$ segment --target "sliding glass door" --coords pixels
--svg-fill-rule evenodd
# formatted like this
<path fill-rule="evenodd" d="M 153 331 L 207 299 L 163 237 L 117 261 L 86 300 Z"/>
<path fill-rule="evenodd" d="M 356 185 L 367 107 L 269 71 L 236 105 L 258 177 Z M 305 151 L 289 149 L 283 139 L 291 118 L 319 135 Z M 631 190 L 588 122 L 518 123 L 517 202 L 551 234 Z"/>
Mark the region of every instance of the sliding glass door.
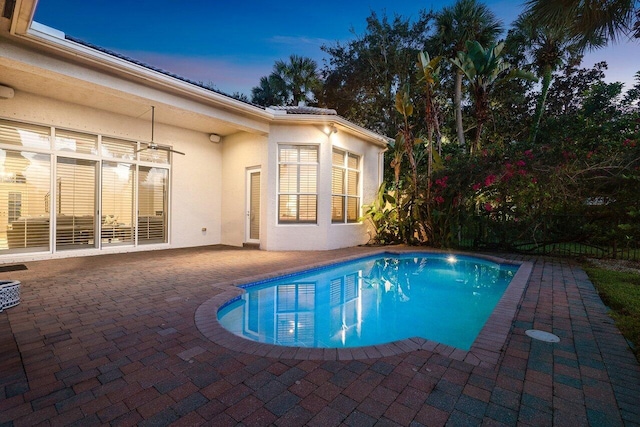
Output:
<path fill-rule="evenodd" d="M 56 246 L 58 250 L 95 247 L 96 243 L 95 235 L 96 223 L 95 219 L 96 205 L 96 188 L 97 162 L 89 160 L 58 157 L 56 171 L 57 182 L 56 241 Z"/>
<path fill-rule="evenodd" d="M 167 197 L 168 175 L 168 170 L 164 168 L 139 166 L 138 194 L 138 244 L 161 243 L 167 243 L 167 212 L 168 202 Z"/>

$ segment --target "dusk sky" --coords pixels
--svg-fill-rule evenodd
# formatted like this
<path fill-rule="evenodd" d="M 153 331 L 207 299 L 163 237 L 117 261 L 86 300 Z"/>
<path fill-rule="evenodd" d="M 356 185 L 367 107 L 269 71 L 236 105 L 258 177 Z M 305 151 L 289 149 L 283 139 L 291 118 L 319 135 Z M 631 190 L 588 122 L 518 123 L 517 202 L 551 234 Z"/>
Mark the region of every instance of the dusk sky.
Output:
<path fill-rule="evenodd" d="M 95 0 L 39 0 L 34 20 L 64 32 L 69 35 L 144 62 L 198 82 L 211 83 L 218 89 L 230 94 L 236 91 L 250 96 L 251 88 L 258 85 L 260 77 L 270 74 L 275 61 L 295 54 L 314 58 L 322 67 L 324 55 L 320 45 L 348 41 L 354 37 L 350 30 L 362 35 L 366 26 L 366 19 L 373 10 L 381 16 L 385 12 L 391 17 L 395 14 L 416 19 L 422 9 L 440 10 L 444 6 L 453 4 L 455 0 L 427 1 L 398 1 L 392 2 L 380 0 L 350 1 L 326 0 L 320 3 L 284 0 L 272 2 L 249 0 L 240 2 L 201 0 L 182 1 L 174 0 L 137 0 L 133 1 Z M 590 66 L 601 60 L 608 61 L 607 81 L 624 81 L 627 88 L 633 83 L 635 72 L 640 71 L 640 43 L 637 39 L 630 41 L 624 40 L 612 46 L 587 54 L 583 66 Z M 487 4 L 508 28 L 522 9 L 521 1 L 487 0 Z"/>

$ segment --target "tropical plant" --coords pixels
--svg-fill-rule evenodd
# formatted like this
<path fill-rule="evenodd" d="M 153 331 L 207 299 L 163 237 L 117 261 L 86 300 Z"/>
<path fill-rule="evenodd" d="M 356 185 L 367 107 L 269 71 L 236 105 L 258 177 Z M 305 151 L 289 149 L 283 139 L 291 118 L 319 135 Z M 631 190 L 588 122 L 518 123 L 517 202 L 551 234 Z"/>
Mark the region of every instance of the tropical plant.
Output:
<path fill-rule="evenodd" d="M 286 95 L 286 101 L 288 105 L 297 105 L 300 103 L 311 103 L 315 102 L 315 97 L 314 93 L 320 89 L 321 83 L 316 62 L 309 58 L 296 55 L 290 55 L 288 63 L 281 60 L 276 61 L 273 73 L 281 83 L 284 88 Z"/>
<path fill-rule="evenodd" d="M 286 104 L 286 97 L 281 80 L 272 74 L 273 75 L 261 77 L 259 86 L 252 88 L 252 97 L 251 99 L 253 103 L 267 107 L 270 106 L 280 106 Z"/>
<path fill-rule="evenodd" d="M 536 25 L 540 26 L 558 28 L 567 27 L 571 37 L 584 47 L 593 47 L 597 48 L 603 46 L 602 40 L 616 41 L 624 35 L 631 35 L 633 30 L 632 23 L 635 13 L 636 23 L 636 32 L 640 18 L 640 9 L 637 9 L 637 0 L 527 0 L 525 4 L 527 9 Z"/>
<path fill-rule="evenodd" d="M 430 46 L 437 48 L 440 54 L 450 59 L 454 59 L 459 52 L 466 50 L 468 41 L 477 41 L 483 45 L 490 45 L 504 31 L 501 23 L 487 6 L 474 0 L 457 0 L 453 6 L 443 8 L 440 12 L 435 14 L 435 33 L 429 41 Z M 456 131 L 459 145 L 464 146 L 465 140 L 462 110 L 462 90 L 463 74 L 460 70 L 456 70 L 455 76 L 453 100 L 455 113 Z"/>
<path fill-rule="evenodd" d="M 458 57 L 450 61 L 466 76 L 469 82 L 470 91 L 474 106 L 474 113 L 476 121 L 476 135 L 471 151 L 481 150 L 480 140 L 484 124 L 489 120 L 489 95 L 498 81 L 506 79 L 517 78 L 536 80 L 535 76 L 528 72 L 513 68 L 501 55 L 504 43 L 492 45 L 485 49 L 479 42 L 467 42 L 467 51 L 458 53 Z"/>
<path fill-rule="evenodd" d="M 544 111 L 546 100 L 553 76 L 555 71 L 581 50 L 569 33 L 568 24 L 564 26 L 537 26 L 529 12 L 520 15 L 514 23 L 514 29 L 525 48 L 529 53 L 534 69 L 541 80 L 541 91 L 536 106 L 533 124 L 530 134 L 530 142 L 534 144 Z"/>
<path fill-rule="evenodd" d="M 276 61 L 273 68 L 273 72 L 268 76 L 263 76 L 260 80 L 260 84 L 252 89 L 252 102 L 262 106 L 281 105 L 297 105 L 301 103 L 315 103 L 315 92 L 319 91 L 322 85 L 317 69 L 317 65 L 315 61 L 309 58 L 296 55 L 291 55 L 288 62 L 280 60 Z"/>

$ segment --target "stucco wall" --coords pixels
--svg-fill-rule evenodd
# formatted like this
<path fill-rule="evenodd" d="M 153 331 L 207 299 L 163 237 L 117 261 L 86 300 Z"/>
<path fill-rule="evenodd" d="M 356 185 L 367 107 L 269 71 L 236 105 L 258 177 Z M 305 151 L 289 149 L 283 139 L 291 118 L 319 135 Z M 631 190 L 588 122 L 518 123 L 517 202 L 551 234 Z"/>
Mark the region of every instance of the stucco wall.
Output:
<path fill-rule="evenodd" d="M 369 239 L 366 224 L 331 224 L 331 177 L 332 167 L 331 158 L 333 145 L 361 156 L 362 166 L 361 191 L 363 204 L 369 203 L 375 195 L 380 183 L 379 153 L 382 149 L 343 131 L 326 136 L 321 126 L 308 125 L 304 126 L 284 125 L 272 125 L 269 137 L 268 160 L 270 169 L 273 173 L 266 182 L 268 187 L 267 221 L 268 239 L 262 243 L 266 250 L 325 250 L 358 245 L 366 243 Z M 308 144 L 317 144 L 320 148 L 317 217 L 317 224 L 278 224 L 277 187 L 278 153 L 278 144 Z"/>
<path fill-rule="evenodd" d="M 238 133 L 225 137 L 221 143 L 222 149 L 222 199 L 221 210 L 222 214 L 221 231 L 221 243 L 236 246 L 240 246 L 247 241 L 245 237 L 245 230 L 247 206 L 246 199 L 246 175 L 247 169 L 261 168 L 261 182 L 265 183 L 269 172 L 266 167 L 267 143 L 267 137 L 253 134 Z M 268 195 L 264 184 L 261 184 L 261 225 L 260 229 L 261 241 L 267 241 L 267 230 L 265 230 L 265 206 Z"/>
<path fill-rule="evenodd" d="M 221 213 L 222 149 L 220 145 L 211 143 L 207 134 L 186 129 L 155 123 L 155 141 L 162 145 L 172 145 L 175 149 L 185 152 L 185 156 L 173 155 L 170 178 L 171 179 L 169 200 L 170 206 L 169 245 L 156 245 L 160 247 L 182 247 L 217 244 L 221 243 Z M 48 126 L 52 126 L 130 140 L 146 141 L 150 139 L 150 123 L 147 117 L 139 119 L 42 97 L 17 90 L 14 98 L 9 100 L 0 100 L 0 118 L 27 122 Z M 82 254 L 127 251 L 136 249 L 123 246 L 100 249 L 81 250 Z M 35 259 L 52 256 L 45 254 L 7 254 L 0 257 L 16 259 Z M 81 251 L 65 251 L 54 256 L 73 256 Z M 147 245 L 138 247 L 146 250 L 155 248 Z"/>

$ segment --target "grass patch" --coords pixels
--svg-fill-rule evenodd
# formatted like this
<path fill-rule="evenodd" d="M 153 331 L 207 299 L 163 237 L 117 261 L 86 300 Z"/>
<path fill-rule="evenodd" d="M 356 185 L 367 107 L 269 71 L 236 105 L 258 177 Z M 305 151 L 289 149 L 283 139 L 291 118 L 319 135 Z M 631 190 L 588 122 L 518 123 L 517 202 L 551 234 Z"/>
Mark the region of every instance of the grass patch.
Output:
<path fill-rule="evenodd" d="M 633 344 L 633 349 L 637 359 L 640 360 L 640 274 L 631 272 L 614 271 L 599 267 L 587 266 L 585 270 L 601 297 L 604 303 L 611 308 L 612 312 L 610 314 L 615 321 L 617 326 L 625 337 Z"/>

